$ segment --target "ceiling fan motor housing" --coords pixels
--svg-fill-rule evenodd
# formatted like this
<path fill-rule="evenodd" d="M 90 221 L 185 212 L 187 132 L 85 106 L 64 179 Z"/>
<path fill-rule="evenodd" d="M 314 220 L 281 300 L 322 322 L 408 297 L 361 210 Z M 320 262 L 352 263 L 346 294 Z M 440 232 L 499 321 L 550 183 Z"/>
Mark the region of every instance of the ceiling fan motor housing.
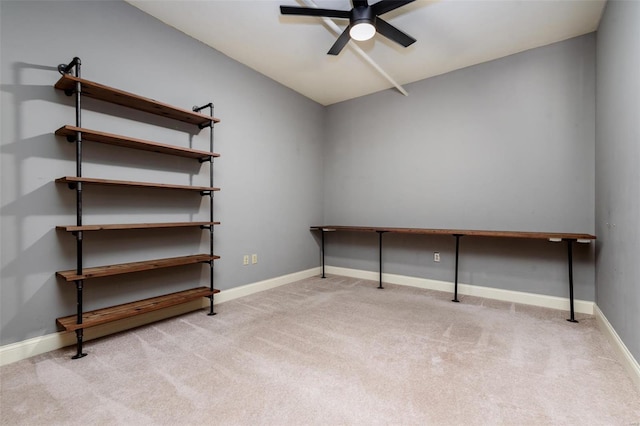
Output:
<path fill-rule="evenodd" d="M 367 6 L 361 6 L 353 8 L 351 11 L 350 25 L 354 26 L 360 23 L 367 23 L 371 24 L 375 26 L 375 20 L 376 16 L 371 8 Z"/>

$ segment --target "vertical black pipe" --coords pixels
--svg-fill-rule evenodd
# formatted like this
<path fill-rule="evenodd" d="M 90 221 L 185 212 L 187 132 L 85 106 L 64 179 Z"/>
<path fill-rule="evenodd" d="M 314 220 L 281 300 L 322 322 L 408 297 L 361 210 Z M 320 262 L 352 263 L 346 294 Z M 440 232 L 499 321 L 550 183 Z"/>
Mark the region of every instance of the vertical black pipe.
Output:
<path fill-rule="evenodd" d="M 574 302 L 573 279 L 572 254 L 572 247 L 575 240 L 571 239 L 567 239 L 568 249 L 568 262 L 569 282 L 570 304 L 570 319 L 567 319 L 567 321 L 576 323 L 579 321 L 575 320 L 574 306 Z"/>
<path fill-rule="evenodd" d="M 82 276 L 83 270 L 83 231 L 79 230 L 76 234 L 77 274 Z M 77 309 L 77 324 L 83 324 L 83 280 L 76 280 L 76 287 Z M 76 132 L 76 177 L 82 177 L 82 131 Z M 77 182 L 76 187 L 76 220 L 77 226 L 82 226 L 83 220 L 82 197 L 82 182 Z M 81 108 L 82 86 L 80 82 L 76 82 L 75 87 L 76 127 L 82 128 L 81 113 Z M 76 355 L 71 358 L 78 359 L 87 355 L 83 351 L 83 329 L 79 327 L 76 331 L 77 348 Z M 81 58 L 75 57 L 72 63 L 75 63 L 75 76 L 81 79 Z"/>
<path fill-rule="evenodd" d="M 454 293 L 454 297 L 451 301 L 458 303 L 459 301 L 457 295 L 458 297 L 458 280 L 459 258 L 459 243 L 461 235 L 459 234 L 454 234 L 455 240 L 456 238 L 455 260 L 455 274 Z"/>
<path fill-rule="evenodd" d="M 82 182 L 77 182 L 76 187 L 76 222 L 77 226 L 82 226 L 83 221 L 82 196 Z M 76 132 L 76 177 L 82 177 L 82 131 Z M 80 82 L 76 82 L 75 87 L 76 126 L 78 128 L 82 128 L 81 113 L 81 106 L 82 86 Z M 76 234 L 77 244 L 77 274 L 80 275 L 83 273 L 83 260 L 82 256 L 83 252 L 82 242 L 83 238 L 83 232 L 79 230 Z M 77 57 L 72 60 L 75 64 L 75 76 L 81 78 L 81 60 Z M 81 317 L 79 317 L 79 323 L 81 323 Z"/>
<path fill-rule="evenodd" d="M 324 229 L 321 229 L 321 247 L 322 267 L 322 274 L 321 278 L 326 278 L 325 273 L 325 233 Z"/>
<path fill-rule="evenodd" d="M 378 233 L 379 237 L 379 285 L 378 289 L 383 289 L 382 282 L 382 267 L 383 269 L 382 260 L 382 236 L 384 232 L 385 231 L 375 231 Z"/>
<path fill-rule="evenodd" d="M 210 267 L 210 291 L 214 292 L 214 262 L 213 258 L 214 254 L 214 205 L 213 203 L 214 193 L 213 189 L 209 193 L 210 197 L 209 201 L 210 215 L 209 238 L 210 236 L 210 254 L 211 258 L 209 263 Z M 212 119 L 210 123 L 210 147 L 209 152 L 214 153 L 214 123 L 213 119 L 214 115 L 214 107 L 211 102 L 209 105 Z M 214 177 L 213 164 L 214 158 L 212 154 L 210 158 L 209 167 L 209 178 L 210 186 L 212 189 L 214 185 Z M 210 316 L 217 315 L 214 311 L 214 296 L 212 292 L 210 299 L 210 310 L 208 314 Z"/>
<path fill-rule="evenodd" d="M 82 325 L 83 303 L 83 280 L 76 281 L 77 301 L 77 323 Z M 81 358 L 87 355 L 86 353 L 83 353 L 83 330 L 84 329 L 80 328 L 75 331 L 76 335 L 77 344 L 76 345 L 76 355 L 73 356 L 72 359 L 76 359 Z"/>

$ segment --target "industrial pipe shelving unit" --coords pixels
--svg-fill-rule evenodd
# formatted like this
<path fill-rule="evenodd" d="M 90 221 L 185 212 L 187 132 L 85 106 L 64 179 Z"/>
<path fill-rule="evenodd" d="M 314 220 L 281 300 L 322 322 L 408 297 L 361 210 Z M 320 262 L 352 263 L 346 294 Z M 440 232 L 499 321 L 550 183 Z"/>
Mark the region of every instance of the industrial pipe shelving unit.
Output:
<path fill-rule="evenodd" d="M 58 70 L 62 76 L 55 85 L 56 89 L 64 91 L 67 96 L 75 96 L 75 126 L 66 125 L 54 132 L 75 144 L 76 175 L 57 178 L 56 183 L 66 183 L 76 194 L 76 225 L 58 226 L 58 230 L 69 232 L 76 237 L 76 269 L 56 272 L 57 276 L 66 281 L 76 283 L 76 314 L 56 319 L 58 326 L 64 330 L 76 332 L 76 354 L 72 357 L 76 359 L 87 355 L 83 351 L 83 329 L 181 304 L 204 297 L 209 299 L 209 315 L 214 315 L 214 294 L 219 292 L 214 286 L 214 260 L 219 259 L 214 253 L 214 226 L 220 224 L 214 220 L 213 197 L 218 188 L 214 187 L 213 160 L 220 155 L 214 152 L 214 124 L 221 121 L 213 116 L 214 107 L 212 103 L 186 110 L 81 78 L 81 60 L 76 57 L 69 63 L 59 65 Z M 105 185 L 123 188 L 133 188 L 147 190 L 186 191 L 209 197 L 209 220 L 196 222 L 101 224 L 84 225 L 83 220 L 83 194 L 84 186 Z M 82 148 L 85 141 L 194 159 L 201 163 L 209 162 L 209 186 L 193 186 L 90 178 L 82 175 Z M 84 267 L 83 242 L 85 232 L 117 230 L 179 228 L 184 227 L 198 227 L 209 232 L 209 253 L 94 267 Z M 210 128 L 209 151 L 204 151 L 96 131 L 82 127 L 82 97 L 88 97 L 195 125 L 200 129 Z M 150 270 L 203 263 L 209 264 L 209 285 L 86 312 L 83 308 L 84 280 Z M 210 114 L 206 115 L 200 112 L 208 109 Z"/>

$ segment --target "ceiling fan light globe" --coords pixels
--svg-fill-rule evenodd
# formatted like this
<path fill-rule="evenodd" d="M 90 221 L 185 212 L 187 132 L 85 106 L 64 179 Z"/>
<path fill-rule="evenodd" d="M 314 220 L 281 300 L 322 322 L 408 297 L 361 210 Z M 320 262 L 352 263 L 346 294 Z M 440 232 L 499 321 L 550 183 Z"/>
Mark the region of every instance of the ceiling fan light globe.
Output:
<path fill-rule="evenodd" d="M 371 39 L 375 35 L 376 31 L 375 27 L 369 22 L 360 22 L 352 26 L 349 32 L 351 38 L 357 41 L 363 41 Z"/>

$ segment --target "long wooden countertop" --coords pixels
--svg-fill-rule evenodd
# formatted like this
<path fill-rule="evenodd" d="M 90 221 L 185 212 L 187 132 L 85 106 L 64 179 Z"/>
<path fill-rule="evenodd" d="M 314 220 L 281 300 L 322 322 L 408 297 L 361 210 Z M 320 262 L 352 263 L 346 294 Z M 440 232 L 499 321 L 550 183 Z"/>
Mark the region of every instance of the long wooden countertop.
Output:
<path fill-rule="evenodd" d="M 325 225 L 321 226 L 311 226 L 310 230 L 331 231 L 375 232 L 411 234 L 444 235 L 477 236 L 484 237 L 513 238 L 536 239 L 561 240 L 576 240 L 582 242 L 589 242 L 596 239 L 596 235 L 575 233 L 540 232 L 508 231 L 474 230 L 450 229 L 410 228 L 388 227 L 343 226 L 334 226 Z"/>

